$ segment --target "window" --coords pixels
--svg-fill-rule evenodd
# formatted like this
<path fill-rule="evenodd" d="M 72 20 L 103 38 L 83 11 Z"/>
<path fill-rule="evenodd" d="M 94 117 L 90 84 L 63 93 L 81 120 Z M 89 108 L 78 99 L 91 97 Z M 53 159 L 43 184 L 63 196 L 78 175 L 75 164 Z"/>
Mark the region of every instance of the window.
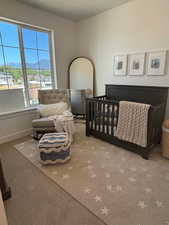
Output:
<path fill-rule="evenodd" d="M 0 113 L 6 111 L 15 110 L 20 109 L 24 107 L 28 107 L 33 105 L 38 104 L 38 89 L 50 89 L 54 87 L 54 82 L 52 68 L 51 53 L 50 32 L 39 30 L 28 26 L 6 22 L 7 21 L 0 21 Z"/>

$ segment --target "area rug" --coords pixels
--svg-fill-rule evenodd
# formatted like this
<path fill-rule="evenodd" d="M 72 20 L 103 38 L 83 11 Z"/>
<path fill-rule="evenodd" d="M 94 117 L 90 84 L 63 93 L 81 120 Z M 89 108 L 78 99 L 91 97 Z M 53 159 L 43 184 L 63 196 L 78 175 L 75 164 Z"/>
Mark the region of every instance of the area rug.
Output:
<path fill-rule="evenodd" d="M 72 145 L 72 159 L 67 163 L 62 165 L 46 166 L 42 166 L 39 162 L 39 153 L 37 147 L 37 142 L 34 140 L 30 140 L 15 146 L 15 148 L 29 160 L 47 176 L 69 193 L 91 211 L 109 225 L 169 225 L 169 160 L 164 159 L 158 151 L 152 154 L 150 160 L 146 161 L 138 155 L 94 138 L 85 136 L 85 124 L 76 124 L 76 133 L 74 141 Z"/>

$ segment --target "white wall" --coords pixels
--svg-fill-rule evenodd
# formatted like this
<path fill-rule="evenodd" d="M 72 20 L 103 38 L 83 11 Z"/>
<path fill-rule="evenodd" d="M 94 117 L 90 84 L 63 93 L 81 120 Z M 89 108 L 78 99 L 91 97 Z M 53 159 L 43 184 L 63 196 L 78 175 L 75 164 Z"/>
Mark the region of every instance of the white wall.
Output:
<path fill-rule="evenodd" d="M 134 0 L 123 5 L 105 12 L 101 14 L 78 23 L 77 28 L 77 42 L 78 44 L 77 55 L 83 55 L 89 57 L 94 61 L 96 68 L 96 86 L 97 94 L 104 94 L 104 84 L 121 84 L 142 85 L 169 86 L 169 73 L 166 76 L 152 77 L 145 76 L 141 77 L 117 77 L 113 76 L 113 54 L 124 53 L 140 52 L 163 49 L 169 49 L 169 0 Z M 168 114 L 169 116 L 169 109 Z"/>
<path fill-rule="evenodd" d="M 60 18 L 55 15 L 46 12 L 21 3 L 14 0 L 0 0 L 0 16 L 30 24 L 43 27 L 54 30 L 56 63 L 58 87 L 63 88 L 67 87 L 67 69 L 69 63 L 75 55 L 75 23 L 65 19 Z M 31 132 L 32 122 L 32 118 L 36 118 L 36 113 L 33 111 L 29 111 L 27 112 L 23 112 L 11 115 L 4 116 L 0 116 L 0 143 L 14 139 L 26 135 Z"/>
<path fill-rule="evenodd" d="M 37 112 L 34 108 L 33 110 L 25 111 L 20 112 L 11 114 L 5 115 L 4 116 L 0 115 L 0 144 L 5 142 L 9 142 L 10 141 L 32 133 L 32 120 L 37 118 Z"/>

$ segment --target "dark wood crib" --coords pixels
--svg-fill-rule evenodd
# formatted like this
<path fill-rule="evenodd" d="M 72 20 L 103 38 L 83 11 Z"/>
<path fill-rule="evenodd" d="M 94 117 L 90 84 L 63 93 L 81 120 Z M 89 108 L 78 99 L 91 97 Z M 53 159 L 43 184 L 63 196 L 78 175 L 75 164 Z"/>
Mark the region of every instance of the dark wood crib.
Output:
<path fill-rule="evenodd" d="M 95 137 L 106 141 L 134 152 L 140 154 L 143 158 L 148 159 L 151 150 L 159 143 L 161 139 L 162 125 L 164 118 L 168 94 L 168 87 L 135 86 L 121 85 L 106 85 L 106 95 L 86 99 L 86 135 L 89 136 L 91 135 Z M 121 100 L 150 104 L 151 106 L 149 110 L 148 118 L 147 147 L 141 147 L 135 144 L 120 140 L 114 136 L 114 130 L 116 129 L 118 121 L 119 103 Z"/>

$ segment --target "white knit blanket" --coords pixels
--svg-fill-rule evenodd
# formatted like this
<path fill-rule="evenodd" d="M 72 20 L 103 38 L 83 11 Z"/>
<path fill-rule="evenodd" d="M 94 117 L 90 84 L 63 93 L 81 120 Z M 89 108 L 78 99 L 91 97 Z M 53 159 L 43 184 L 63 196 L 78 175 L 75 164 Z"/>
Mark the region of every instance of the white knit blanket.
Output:
<path fill-rule="evenodd" d="M 70 140 L 71 143 L 73 140 L 73 135 L 75 131 L 73 116 L 73 115 L 70 111 L 66 111 L 61 115 L 57 115 L 49 117 L 49 118 L 53 120 L 55 126 L 56 132 L 67 132 L 69 136 Z"/>
<path fill-rule="evenodd" d="M 147 147 L 147 135 L 148 117 L 148 113 L 150 106 L 151 105 L 145 104 L 132 102 L 124 101 L 120 101 L 119 110 L 119 115 L 118 120 L 117 129 L 115 133 L 115 136 L 119 139 L 133 143 L 143 147 Z"/>

